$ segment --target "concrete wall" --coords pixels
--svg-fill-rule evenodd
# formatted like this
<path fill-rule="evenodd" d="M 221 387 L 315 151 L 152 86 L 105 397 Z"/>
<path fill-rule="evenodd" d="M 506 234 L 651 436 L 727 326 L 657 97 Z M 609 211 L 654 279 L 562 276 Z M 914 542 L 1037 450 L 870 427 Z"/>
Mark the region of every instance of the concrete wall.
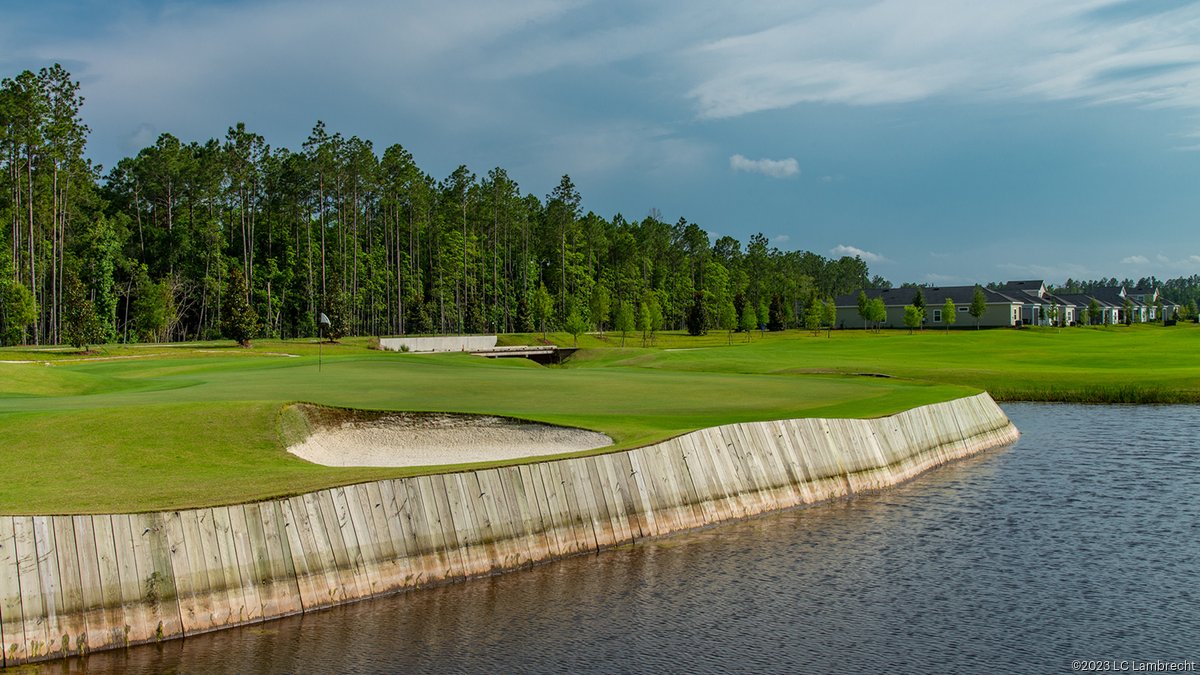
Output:
<path fill-rule="evenodd" d="M 409 352 L 454 352 L 482 350 L 495 348 L 497 341 L 497 335 L 483 336 L 474 335 L 470 336 L 405 337 L 380 338 L 380 348 L 384 350 L 397 351 L 402 351 L 402 347 L 406 347 Z"/>
<path fill-rule="evenodd" d="M 693 432 L 655 445 L 605 455 L 459 473 L 364 483 L 259 503 L 158 513 L 76 516 L 0 516 L 0 628 L 5 666 L 182 636 L 317 609 L 370 596 L 501 571 L 628 542 L 895 484 L 942 463 L 1016 440 L 1017 431 L 987 393 L 872 420 L 807 419 L 727 425 Z"/>

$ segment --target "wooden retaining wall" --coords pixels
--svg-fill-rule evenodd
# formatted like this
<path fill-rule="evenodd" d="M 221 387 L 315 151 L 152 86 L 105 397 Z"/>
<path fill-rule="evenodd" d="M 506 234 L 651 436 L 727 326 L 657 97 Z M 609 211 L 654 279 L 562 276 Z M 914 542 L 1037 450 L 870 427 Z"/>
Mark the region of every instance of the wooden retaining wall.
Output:
<path fill-rule="evenodd" d="M 892 485 L 945 462 L 1016 440 L 1017 431 L 987 393 L 872 420 L 806 419 L 736 424 L 701 430 L 651 446 L 604 455 L 474 471 L 366 483 L 258 503 L 158 513 L 75 516 L 0 516 L 0 638 L 5 666 L 189 635 L 309 611 L 362 598 L 510 569 L 637 540 Z"/>

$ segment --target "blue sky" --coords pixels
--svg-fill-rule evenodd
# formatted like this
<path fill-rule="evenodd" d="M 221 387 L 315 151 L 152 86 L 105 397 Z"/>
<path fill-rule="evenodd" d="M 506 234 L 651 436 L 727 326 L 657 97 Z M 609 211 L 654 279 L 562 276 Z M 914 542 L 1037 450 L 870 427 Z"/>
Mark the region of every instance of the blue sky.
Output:
<path fill-rule="evenodd" d="M 463 162 L 478 174 L 501 165 L 528 191 L 543 196 L 568 172 L 583 193 L 585 209 L 637 218 L 656 208 L 671 222 L 682 216 L 712 232 L 744 238 L 761 230 L 781 248 L 804 248 L 828 255 L 860 252 L 875 272 L 894 280 L 949 284 L 1019 278 L 1170 277 L 1200 273 L 1200 4 L 1174 1 L 1026 0 L 863 0 L 724 3 L 699 1 L 319 2 L 313 0 L 194 2 L 0 2 L 0 71 L 7 75 L 60 61 L 82 82 L 92 158 L 108 167 L 168 131 L 187 141 L 219 136 L 239 120 L 273 144 L 298 149 L 318 118 L 334 130 L 372 140 L 378 149 L 400 142 L 439 179 Z"/>

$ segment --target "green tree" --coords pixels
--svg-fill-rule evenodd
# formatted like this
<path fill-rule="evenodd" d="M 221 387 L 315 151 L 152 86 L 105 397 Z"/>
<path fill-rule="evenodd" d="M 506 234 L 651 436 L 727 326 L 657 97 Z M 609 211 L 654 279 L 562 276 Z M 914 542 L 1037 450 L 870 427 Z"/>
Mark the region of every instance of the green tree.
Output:
<path fill-rule="evenodd" d="M 979 329 L 981 320 L 987 309 L 986 299 L 983 291 L 981 287 L 977 285 L 974 290 L 973 297 L 968 312 L 975 320 L 977 330 Z"/>
<path fill-rule="evenodd" d="M 64 301 L 65 309 L 63 330 L 66 341 L 77 349 L 86 351 L 88 345 L 100 342 L 103 338 L 103 327 L 96 314 L 94 305 L 88 297 L 85 289 L 77 274 L 72 272 L 67 274 Z"/>
<path fill-rule="evenodd" d="M 641 302 L 639 308 L 636 324 L 636 329 L 642 333 L 642 346 L 647 347 L 649 343 L 649 336 L 651 328 L 652 318 L 649 306 L 646 302 Z"/>
<path fill-rule="evenodd" d="M 257 314 L 250 304 L 247 297 L 248 291 L 245 277 L 239 266 L 232 266 L 230 270 L 225 291 L 222 322 L 222 333 L 225 338 L 233 340 L 243 347 L 250 347 L 258 321 Z"/>
<path fill-rule="evenodd" d="M 857 298 L 858 312 L 859 316 L 862 318 L 864 326 L 864 330 L 868 329 L 869 321 L 869 307 L 870 301 L 864 290 L 860 290 Z"/>
<path fill-rule="evenodd" d="M 1091 298 L 1087 306 L 1087 323 L 1093 324 L 1096 323 L 1104 323 L 1103 317 L 1101 313 L 1101 308 L 1098 302 L 1095 298 Z"/>
<path fill-rule="evenodd" d="M 1089 307 L 1084 307 L 1080 312 L 1077 324 L 1081 326 L 1089 325 L 1092 315 Z"/>
<path fill-rule="evenodd" d="M 616 317 L 615 329 L 621 333 L 622 339 L 621 347 L 624 347 L 627 333 L 635 329 L 635 321 L 632 308 L 629 303 L 623 302 L 619 304 Z"/>
<path fill-rule="evenodd" d="M 38 310 L 33 294 L 23 284 L 14 281 L 10 283 L 0 296 L 0 340 L 3 344 L 10 345 L 24 344 L 29 326 L 37 320 Z"/>
<path fill-rule="evenodd" d="M 1046 319 L 1049 323 L 1049 325 L 1057 327 L 1058 326 L 1059 306 L 1052 304 L 1043 308 L 1043 313 Z"/>
<path fill-rule="evenodd" d="M 809 304 L 804 313 L 804 322 L 805 328 L 812 331 L 815 336 L 820 329 L 824 315 L 823 304 L 818 300 L 814 298 Z"/>
<path fill-rule="evenodd" d="M 757 315 L 753 307 L 750 303 L 746 303 L 743 307 L 740 319 L 740 329 L 746 332 L 746 341 L 751 342 L 751 335 L 757 324 Z"/>
<path fill-rule="evenodd" d="M 654 344 L 656 332 L 663 328 L 665 320 L 664 313 L 656 295 L 652 293 L 647 302 L 649 335 L 650 339 L 650 345 Z"/>
<path fill-rule="evenodd" d="M 1130 298 L 1127 297 L 1123 299 L 1122 306 L 1122 315 L 1123 321 L 1127 326 L 1133 324 L 1133 304 Z"/>
<path fill-rule="evenodd" d="M 911 304 L 904 307 L 904 323 L 910 330 L 910 336 L 914 329 L 921 326 L 923 319 L 923 310 Z"/>
<path fill-rule="evenodd" d="M 738 316 L 736 308 L 732 300 L 727 299 L 719 308 L 718 323 L 720 328 L 727 331 L 727 344 L 732 344 L 732 332 L 738 328 Z"/>
<path fill-rule="evenodd" d="M 330 324 L 324 329 L 326 336 L 330 342 L 336 342 L 350 333 L 350 316 L 351 312 L 349 295 L 338 287 L 330 293 L 326 303 L 325 312 Z"/>
<path fill-rule="evenodd" d="M 704 301 L 704 294 L 696 291 L 693 295 L 693 301 L 689 310 L 686 323 L 689 335 L 698 336 L 706 334 L 709 322 L 708 317 L 707 308 Z"/>
<path fill-rule="evenodd" d="M 955 305 L 951 298 L 947 297 L 942 308 L 942 320 L 945 325 L 948 334 L 949 327 L 955 323 L 957 319 Z"/>
<path fill-rule="evenodd" d="M 610 297 L 607 291 L 602 284 L 597 283 L 593 287 L 589 302 L 590 317 L 592 324 L 599 332 L 601 337 L 603 337 L 605 325 L 608 319 L 610 312 Z"/>
<path fill-rule="evenodd" d="M 577 307 L 572 307 L 566 320 L 566 330 L 572 335 L 574 342 L 574 346 L 578 348 L 578 336 L 586 332 L 589 326 L 588 321 L 584 319 Z"/>
<path fill-rule="evenodd" d="M 921 317 L 921 322 L 925 321 L 924 320 L 926 309 L 926 301 L 925 296 L 921 287 L 918 287 L 911 303 L 919 312 Z M 923 323 L 919 323 L 918 327 L 923 329 Z"/>
<path fill-rule="evenodd" d="M 167 339 L 168 330 L 175 312 L 175 305 L 170 283 L 167 279 L 157 283 L 151 281 L 143 266 L 138 279 L 135 298 L 132 304 L 132 321 L 138 340 L 160 342 Z"/>
<path fill-rule="evenodd" d="M 540 327 L 543 334 L 543 340 L 547 339 L 548 327 L 553 315 L 554 307 L 554 301 L 543 282 L 538 288 L 534 295 L 533 302 L 533 311 L 534 319 Z"/>
<path fill-rule="evenodd" d="M 881 324 L 887 320 L 887 308 L 881 296 L 871 299 L 868 306 L 869 318 L 874 324 L 876 332 L 878 332 Z"/>

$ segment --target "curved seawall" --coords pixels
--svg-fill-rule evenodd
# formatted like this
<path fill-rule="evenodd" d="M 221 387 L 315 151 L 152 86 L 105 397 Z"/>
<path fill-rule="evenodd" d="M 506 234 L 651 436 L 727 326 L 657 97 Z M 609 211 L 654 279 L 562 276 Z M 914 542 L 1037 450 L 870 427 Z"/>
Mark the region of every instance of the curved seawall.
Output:
<path fill-rule="evenodd" d="M 483 470 L 366 483 L 251 504 L 156 513 L 78 516 L 0 516 L 0 633 L 7 665 L 183 636 L 303 612 L 371 596 L 510 569 L 650 537 L 892 485 L 946 462 L 1015 441 L 1019 433 L 987 393 L 872 420 L 806 419 L 736 424 L 697 431 L 651 446 L 602 455 Z"/>

